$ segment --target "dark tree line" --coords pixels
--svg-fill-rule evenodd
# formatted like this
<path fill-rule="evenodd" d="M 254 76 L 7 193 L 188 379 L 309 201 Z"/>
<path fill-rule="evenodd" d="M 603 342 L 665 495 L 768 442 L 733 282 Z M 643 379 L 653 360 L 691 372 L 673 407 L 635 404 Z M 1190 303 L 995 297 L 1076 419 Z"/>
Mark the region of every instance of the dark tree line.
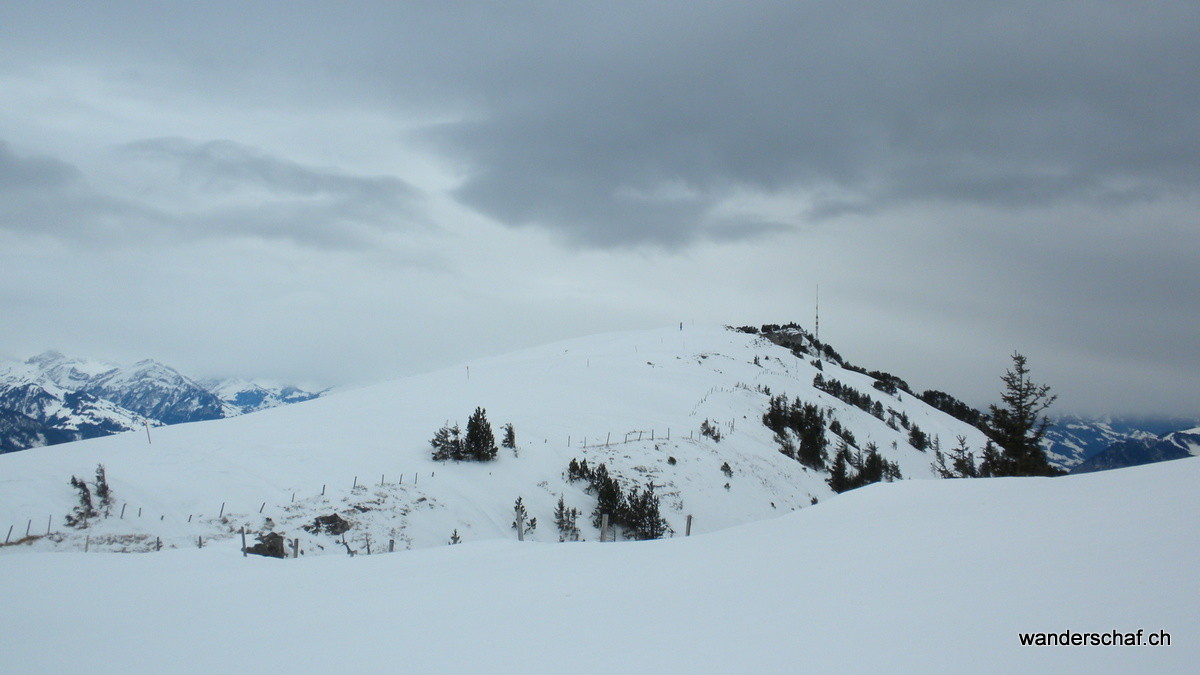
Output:
<path fill-rule="evenodd" d="M 839 493 L 869 484 L 884 481 L 890 482 L 902 478 L 898 465 L 881 457 L 875 443 L 867 443 L 865 450 L 851 451 L 850 446 L 843 440 L 838 445 L 830 470 L 830 477 L 827 482 L 831 489 Z"/>
<path fill-rule="evenodd" d="M 813 383 L 814 387 L 864 411 L 882 420 L 884 415 L 883 407 L 881 403 L 873 399 L 868 395 L 857 390 L 834 379 L 827 380 L 819 372 L 814 378 Z"/>
<path fill-rule="evenodd" d="M 782 395 L 770 397 L 768 408 L 762 417 L 763 424 L 775 432 L 775 438 L 780 447 L 780 452 L 814 469 L 823 469 L 827 458 L 824 416 L 819 407 L 811 403 L 802 403 L 798 397 L 790 402 Z"/>
<path fill-rule="evenodd" d="M 569 480 L 584 480 L 588 482 L 587 492 L 596 496 L 597 504 L 593 512 L 593 526 L 601 527 L 603 515 L 609 514 L 610 524 L 623 528 L 626 537 L 639 540 L 658 539 L 674 532 L 661 514 L 660 503 L 652 485 L 644 489 L 633 486 L 623 491 L 617 479 L 610 475 L 605 465 L 601 463 L 593 469 L 588 466 L 586 460 L 580 461 L 572 459 L 566 472 Z"/>
<path fill-rule="evenodd" d="M 947 393 L 935 390 L 926 390 L 918 397 L 925 403 L 959 420 L 976 427 L 983 429 L 984 414 L 958 399 Z"/>
<path fill-rule="evenodd" d="M 468 421 L 464 435 L 457 423 L 452 425 L 448 423 L 438 430 L 430 443 L 433 449 L 432 458 L 439 461 L 453 460 L 458 461 L 489 461 L 495 459 L 498 452 L 492 428 L 486 417 L 486 411 L 478 406 Z"/>

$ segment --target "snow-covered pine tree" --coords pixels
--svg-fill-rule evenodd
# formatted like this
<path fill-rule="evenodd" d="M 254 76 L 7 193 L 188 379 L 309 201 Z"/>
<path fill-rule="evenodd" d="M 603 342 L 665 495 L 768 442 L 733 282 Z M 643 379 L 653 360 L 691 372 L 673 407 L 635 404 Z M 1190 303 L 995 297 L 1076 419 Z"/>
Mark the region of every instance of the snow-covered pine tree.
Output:
<path fill-rule="evenodd" d="M 505 424 L 503 427 L 502 447 L 513 450 L 516 455 L 515 434 L 514 425 L 510 422 Z"/>
<path fill-rule="evenodd" d="M 555 509 L 555 524 L 560 534 L 559 538 L 561 542 L 579 540 L 579 532 L 577 524 L 578 512 L 576 508 L 566 506 L 564 498 L 561 495 Z"/>
<path fill-rule="evenodd" d="M 430 444 L 433 448 L 432 459 L 439 461 L 467 459 L 464 455 L 464 444 L 458 424 L 450 425 L 448 421 L 436 433 Z"/>
<path fill-rule="evenodd" d="M 69 482 L 79 493 L 79 504 L 65 517 L 65 521 L 68 526 L 80 529 L 87 527 L 88 520 L 98 515 L 94 507 L 91 492 L 86 482 L 72 476 Z"/>
<path fill-rule="evenodd" d="M 476 461 L 487 461 L 495 459 L 498 453 L 492 428 L 486 417 L 486 411 L 481 407 L 477 407 L 468 422 L 464 442 L 464 453 L 468 459 L 472 459 Z"/>
<path fill-rule="evenodd" d="M 524 535 L 529 533 L 536 529 L 536 517 L 529 518 L 521 497 L 518 497 L 514 505 L 514 520 L 512 524 L 512 528 L 517 530 L 522 540 Z"/>
<path fill-rule="evenodd" d="M 110 516 L 114 500 L 110 486 L 107 482 L 105 469 L 102 464 L 98 464 L 95 475 L 96 477 L 94 485 L 95 489 L 95 495 L 98 501 L 98 511 L 102 512 L 105 517 Z"/>
<path fill-rule="evenodd" d="M 615 523 L 624 508 L 624 496 L 617 481 L 609 475 L 605 464 L 600 463 L 592 473 L 590 479 L 589 491 L 594 492 L 597 498 L 597 504 L 593 512 L 593 525 L 597 527 L 601 526 L 603 515 L 607 513 Z"/>

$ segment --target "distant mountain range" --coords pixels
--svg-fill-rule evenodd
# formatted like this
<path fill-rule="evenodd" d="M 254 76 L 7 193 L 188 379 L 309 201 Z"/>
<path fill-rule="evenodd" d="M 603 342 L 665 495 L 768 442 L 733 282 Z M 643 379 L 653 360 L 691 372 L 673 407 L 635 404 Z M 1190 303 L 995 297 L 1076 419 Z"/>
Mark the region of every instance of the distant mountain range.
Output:
<path fill-rule="evenodd" d="M 1200 427 L 1169 433 L 1160 438 L 1138 439 L 1116 442 L 1103 451 L 1078 464 L 1070 472 L 1074 474 L 1085 473 L 1127 467 L 1200 455 Z"/>
<path fill-rule="evenodd" d="M 1072 472 L 1079 466 L 1119 444 L 1131 444 L 1135 446 L 1147 446 L 1155 444 L 1171 433 L 1196 427 L 1200 421 L 1193 418 L 1161 417 L 1110 417 L 1088 418 L 1076 416 L 1064 416 L 1056 419 L 1044 437 L 1042 445 L 1051 464 Z M 1135 464 L 1120 464 L 1106 467 L 1130 466 Z"/>
<path fill-rule="evenodd" d="M 109 435 L 138 428 L 225 418 L 318 397 L 320 393 L 307 392 L 292 386 L 272 386 L 245 380 L 196 381 L 161 363 L 147 359 L 126 367 L 103 362 L 70 357 L 54 351 L 48 351 L 23 362 L 0 363 L 0 453 Z"/>

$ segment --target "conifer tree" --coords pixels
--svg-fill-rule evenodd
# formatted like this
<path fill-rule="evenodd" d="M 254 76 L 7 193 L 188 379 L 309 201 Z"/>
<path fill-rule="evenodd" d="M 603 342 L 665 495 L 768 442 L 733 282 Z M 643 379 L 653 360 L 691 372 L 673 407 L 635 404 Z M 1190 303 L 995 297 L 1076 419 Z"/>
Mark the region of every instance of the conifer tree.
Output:
<path fill-rule="evenodd" d="M 851 488 L 851 480 L 849 474 L 848 447 L 840 443 L 838 448 L 835 452 L 834 459 L 830 471 L 830 478 L 826 480 L 830 488 L 837 493 L 841 493 Z"/>
<path fill-rule="evenodd" d="M 532 518 L 528 518 L 527 512 L 523 504 L 523 499 L 519 496 L 514 505 L 514 520 L 512 524 L 512 529 L 517 529 L 522 539 L 524 535 L 536 529 L 536 517 Z"/>
<path fill-rule="evenodd" d="M 98 503 L 98 511 L 102 512 L 106 517 L 110 516 L 114 500 L 109 484 L 107 483 L 104 465 L 100 464 L 96 468 L 95 493 Z"/>
<path fill-rule="evenodd" d="M 566 507 L 564 498 L 561 495 L 555 510 L 555 520 L 556 526 L 560 534 L 559 538 L 560 542 L 571 541 L 578 541 L 579 537 L 579 532 L 577 524 L 578 510 L 572 507 Z"/>
<path fill-rule="evenodd" d="M 89 519 L 94 518 L 98 515 L 94 507 L 91 492 L 86 482 L 72 476 L 69 482 L 79 493 L 79 504 L 65 517 L 65 521 L 68 526 L 80 529 L 87 527 Z"/>
<path fill-rule="evenodd" d="M 593 512 L 593 526 L 601 527 L 603 515 L 608 514 L 614 522 L 624 510 L 624 496 L 617 481 L 609 475 L 605 464 L 601 463 L 592 473 L 590 480 L 589 491 L 593 491 L 597 498 L 597 504 Z"/>
<path fill-rule="evenodd" d="M 433 448 L 433 459 L 439 461 L 453 460 L 457 461 L 467 459 L 464 452 L 464 444 L 458 424 L 450 425 L 447 421 L 436 433 L 430 443 Z"/>
<path fill-rule="evenodd" d="M 1063 472 L 1050 465 L 1041 446 L 1041 441 L 1050 423 L 1042 414 L 1058 397 L 1051 394 L 1049 386 L 1035 383 L 1030 379 L 1026 356 L 1015 352 L 1011 356 L 1014 366 L 1001 377 L 1005 387 L 1001 396 L 1002 405 L 990 405 L 986 432 L 1002 449 L 1002 453 L 988 462 L 991 475 L 1004 476 L 1060 476 Z"/>
<path fill-rule="evenodd" d="M 468 459 L 479 461 L 488 461 L 494 459 L 498 453 L 492 428 L 486 417 L 486 411 L 478 406 L 467 423 L 464 445 L 464 453 Z"/>
<path fill-rule="evenodd" d="M 503 429 L 504 433 L 501 445 L 505 448 L 512 449 L 516 454 L 515 435 L 515 431 L 512 422 L 504 424 Z"/>

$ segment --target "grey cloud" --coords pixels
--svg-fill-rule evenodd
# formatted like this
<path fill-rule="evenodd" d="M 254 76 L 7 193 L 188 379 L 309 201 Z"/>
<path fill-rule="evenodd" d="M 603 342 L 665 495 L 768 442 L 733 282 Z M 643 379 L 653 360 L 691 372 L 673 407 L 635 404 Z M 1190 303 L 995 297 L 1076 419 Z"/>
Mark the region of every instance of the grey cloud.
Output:
<path fill-rule="evenodd" d="M 1193 191 L 1200 164 L 1200 85 L 1187 64 L 1200 63 L 1200 44 L 1191 35 L 1200 13 L 1194 5 L 1101 3 L 1068 6 L 1035 4 L 994 6 L 930 3 L 915 11 L 852 3 L 825 7 L 797 3 L 712 6 L 647 5 L 625 22 L 593 7 L 558 7 L 527 18 L 547 35 L 502 53 L 496 40 L 477 49 L 490 56 L 461 77 L 487 97 L 483 117 L 429 132 L 439 145 L 458 154 L 474 171 L 457 195 L 466 203 L 510 225 L 535 224 L 560 230 L 577 243 L 604 246 L 646 242 L 680 246 L 704 235 L 703 216 L 733 187 L 767 190 L 810 190 L 830 185 L 855 197 L 847 203 L 815 204 L 814 215 L 851 208 L 872 212 L 899 203 L 934 201 L 1015 207 L 1069 201 L 1142 199 L 1177 190 Z M 623 185 L 645 186 L 679 179 L 697 188 L 702 198 L 688 205 L 621 202 L 616 196 Z"/>
<path fill-rule="evenodd" d="M 125 235 L 143 234 L 162 218 L 163 214 L 151 207 L 96 191 L 84 179 L 83 172 L 76 166 L 58 159 L 44 156 L 22 157 L 11 151 L 7 143 L 0 141 L 0 229 L 72 238 L 83 238 L 95 242 Z"/>
<path fill-rule="evenodd" d="M 178 177 L 178 184 L 171 187 L 197 190 L 213 202 L 175 214 L 177 224 L 206 235 L 221 234 L 248 235 L 285 239 L 322 248 L 358 248 L 372 244 L 374 234 L 428 225 L 419 211 L 420 191 L 394 176 L 364 176 L 327 168 L 312 167 L 228 140 L 196 141 L 179 138 L 157 138 L 125 144 L 116 151 L 120 157 L 168 169 Z"/>
<path fill-rule="evenodd" d="M 334 170 L 310 167 L 228 140 L 197 142 L 181 138 L 158 138 L 124 144 L 119 150 L 123 156 L 161 161 L 177 167 L 181 179 L 215 192 L 230 191 L 245 187 L 263 188 L 275 194 L 308 197 L 326 196 L 400 206 L 417 197 L 419 191 L 394 176 L 357 176 Z"/>
<path fill-rule="evenodd" d="M 979 204 L 1005 208 L 1066 202 L 1144 200 L 1175 192 L 1195 193 L 1200 163 L 1200 79 L 1193 74 L 1200 57 L 1200 5 L 1174 2 L 1008 3 L 923 2 L 898 5 L 851 0 L 835 4 L 767 2 L 511 3 L 342 3 L 338 7 L 272 2 L 195 7 L 186 14 L 155 3 L 107 3 L 76 8 L 49 30 L 33 30 L 44 15 L 32 7 L 9 10 L 10 40 L 19 59 L 80 58 L 121 65 L 140 86 L 159 83 L 287 111 L 344 102 L 398 115 L 458 120 L 428 127 L 422 136 L 461 163 L 467 179 L 455 195 L 464 203 L 510 226 L 543 226 L 582 246 L 684 246 L 717 233 L 711 213 L 735 191 L 819 193 L 811 208 L 787 221 L 792 227 L 847 212 L 875 213 L 899 205 L 926 202 Z M 222 158 L 222 147 L 175 149 L 208 175 L 290 191 L 351 189 L 378 197 L 397 186 L 334 183 L 252 155 Z M 689 203 L 621 199 L 628 187 L 646 192 L 678 180 L 698 193 Z M 168 77 L 137 65 L 160 60 Z M 828 187 L 837 198 L 818 196 Z"/>
<path fill-rule="evenodd" d="M 373 245 L 381 233 L 429 226 L 419 210 L 420 192 L 397 177 L 367 176 L 308 166 L 228 141 L 196 142 L 175 138 L 138 141 L 118 148 L 114 160 L 135 174 L 138 185 L 158 187 L 129 196 L 93 187 L 78 167 L 51 157 L 21 158 L 0 141 L 0 227 L 111 244 L 157 237 L 255 236 L 282 239 L 320 248 L 354 249 Z"/>
<path fill-rule="evenodd" d="M 19 190 L 60 190 L 78 181 L 81 175 L 78 169 L 71 164 L 49 157 L 21 157 L 12 152 L 8 144 L 0 140 L 0 191 L 9 192 Z"/>

